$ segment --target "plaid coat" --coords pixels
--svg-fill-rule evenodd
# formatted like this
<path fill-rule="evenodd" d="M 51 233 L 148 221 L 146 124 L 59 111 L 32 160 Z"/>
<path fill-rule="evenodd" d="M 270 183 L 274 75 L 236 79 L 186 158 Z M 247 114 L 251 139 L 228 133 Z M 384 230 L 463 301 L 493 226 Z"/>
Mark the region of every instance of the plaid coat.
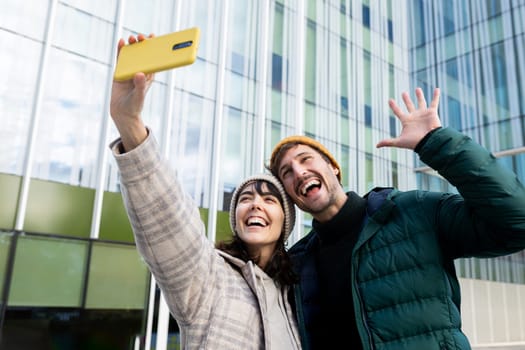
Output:
<path fill-rule="evenodd" d="M 179 325 L 182 349 L 270 349 L 269 339 L 266 335 L 269 328 L 262 288 L 255 274 L 255 266 L 251 261 L 247 263 L 215 249 L 213 243 L 207 239 L 198 208 L 190 196 L 184 192 L 167 162 L 163 160 L 154 137 L 150 135 L 142 145 L 124 154 L 118 154 L 119 139 L 110 145 L 120 170 L 123 198 L 133 230 L 137 247 L 161 289 L 171 312 Z M 285 307 L 295 344 L 300 344 L 297 327 L 285 290 L 279 291 Z"/>

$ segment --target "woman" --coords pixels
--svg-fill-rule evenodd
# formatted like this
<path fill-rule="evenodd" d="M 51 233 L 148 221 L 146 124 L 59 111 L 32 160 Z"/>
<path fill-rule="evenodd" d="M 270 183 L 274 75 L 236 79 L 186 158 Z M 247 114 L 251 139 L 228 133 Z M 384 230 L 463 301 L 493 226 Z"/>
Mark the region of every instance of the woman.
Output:
<path fill-rule="evenodd" d="M 185 193 L 168 163 L 161 155 L 156 141 L 151 131 L 145 127 L 141 115 L 144 99 L 153 79 L 152 75 L 137 73 L 132 80 L 112 83 L 111 116 L 121 136 L 110 145 L 120 171 L 123 198 L 133 230 L 137 247 L 162 291 L 171 313 L 179 325 L 182 349 L 300 349 L 300 343 L 296 323 L 286 294 L 294 279 L 284 245 L 294 225 L 295 209 L 278 180 L 268 173 L 248 177 L 234 192 L 230 212 L 230 223 L 234 234 L 232 241 L 218 244 L 217 248 L 207 239 L 198 208 L 189 195 Z M 142 35 L 137 38 L 130 37 L 129 43 L 146 40 Z M 120 40 L 119 50 L 125 43 Z"/>

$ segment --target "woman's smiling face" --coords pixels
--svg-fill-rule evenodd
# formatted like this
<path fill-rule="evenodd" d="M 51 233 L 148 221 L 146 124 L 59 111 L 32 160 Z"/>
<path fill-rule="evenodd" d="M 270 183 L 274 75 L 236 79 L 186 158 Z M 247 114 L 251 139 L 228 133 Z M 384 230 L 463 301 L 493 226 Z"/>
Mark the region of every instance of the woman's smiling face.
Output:
<path fill-rule="evenodd" d="M 259 192 L 254 182 L 247 184 L 240 192 L 236 208 L 236 232 L 240 239 L 246 243 L 248 247 L 254 248 L 258 246 L 261 247 L 267 245 L 274 247 L 279 238 L 282 233 L 284 222 L 284 213 L 283 208 L 277 195 L 271 192 L 267 182 L 262 182 Z"/>

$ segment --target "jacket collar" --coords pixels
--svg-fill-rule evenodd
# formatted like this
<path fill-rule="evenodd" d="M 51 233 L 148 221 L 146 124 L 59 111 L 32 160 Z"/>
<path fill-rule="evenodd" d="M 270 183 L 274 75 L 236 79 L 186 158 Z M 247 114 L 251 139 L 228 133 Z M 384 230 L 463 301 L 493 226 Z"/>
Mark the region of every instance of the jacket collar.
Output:
<path fill-rule="evenodd" d="M 388 188 L 376 187 L 365 195 L 368 201 L 367 204 L 367 212 L 361 233 L 355 246 L 354 251 L 358 249 L 378 231 L 387 220 L 395 206 L 395 204 L 391 199 L 398 191 L 392 188 Z"/>

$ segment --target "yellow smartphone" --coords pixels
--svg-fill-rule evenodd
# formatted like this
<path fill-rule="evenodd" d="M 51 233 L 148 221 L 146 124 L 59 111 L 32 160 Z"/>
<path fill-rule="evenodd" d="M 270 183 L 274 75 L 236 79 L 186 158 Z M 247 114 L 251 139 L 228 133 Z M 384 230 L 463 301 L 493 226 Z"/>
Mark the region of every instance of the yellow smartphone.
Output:
<path fill-rule="evenodd" d="M 152 73 L 166 70 L 191 64 L 196 60 L 200 34 L 199 28 L 194 27 L 188 29 L 167 34 L 147 39 L 143 41 L 132 44 L 128 44 L 121 48 L 118 57 L 114 75 L 114 79 L 119 81 L 131 79 L 137 72 Z"/>

